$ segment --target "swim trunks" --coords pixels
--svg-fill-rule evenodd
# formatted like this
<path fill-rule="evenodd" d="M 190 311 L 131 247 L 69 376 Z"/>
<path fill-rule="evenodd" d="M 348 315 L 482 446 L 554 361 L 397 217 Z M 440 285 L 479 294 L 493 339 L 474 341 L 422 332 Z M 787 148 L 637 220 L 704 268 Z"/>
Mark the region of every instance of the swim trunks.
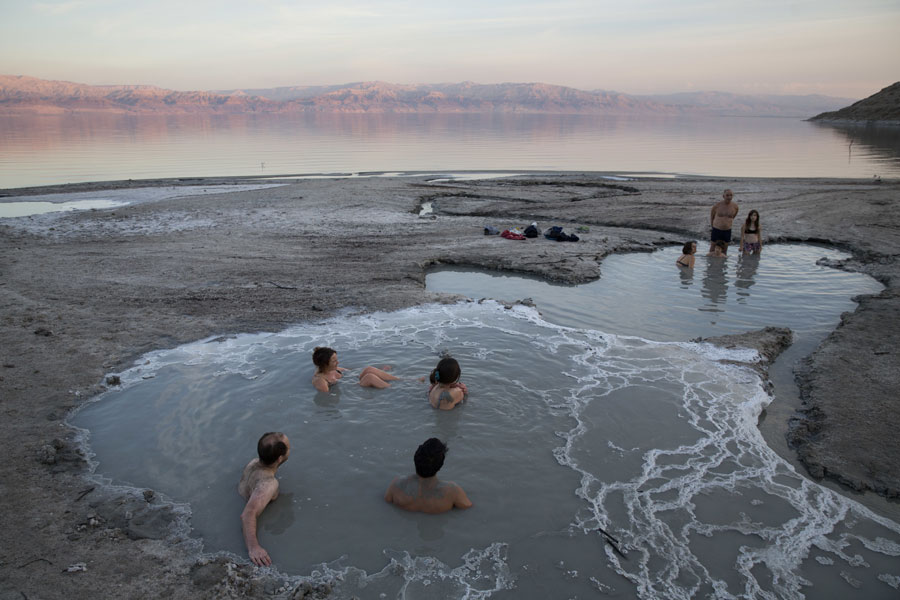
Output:
<path fill-rule="evenodd" d="M 723 230 L 712 227 L 711 230 L 711 242 L 715 242 L 721 240 L 730 243 L 732 235 L 732 230 Z"/>

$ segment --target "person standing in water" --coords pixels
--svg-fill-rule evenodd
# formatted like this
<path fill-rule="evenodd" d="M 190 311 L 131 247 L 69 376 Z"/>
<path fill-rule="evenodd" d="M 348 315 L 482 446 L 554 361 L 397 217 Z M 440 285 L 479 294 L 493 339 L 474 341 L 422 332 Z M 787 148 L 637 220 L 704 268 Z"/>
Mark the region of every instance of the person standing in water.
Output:
<path fill-rule="evenodd" d="M 339 381 L 348 370 L 339 366 L 336 350 L 326 347 L 316 347 L 313 352 L 312 360 L 317 369 L 312 379 L 312 383 L 317 390 L 323 392 L 328 392 L 331 386 Z M 390 387 L 390 381 L 398 380 L 399 378 L 383 370 L 370 366 L 366 366 L 359 375 L 359 384 L 364 387 L 372 387 L 381 389 Z"/>
<path fill-rule="evenodd" d="M 452 482 L 442 482 L 435 476 L 443 464 L 448 447 L 438 438 L 430 438 L 420 445 L 414 455 L 416 473 L 403 478 L 397 477 L 391 483 L 385 495 L 385 501 L 406 510 L 435 514 L 446 512 L 454 508 L 467 509 L 474 506 L 461 487 Z"/>
<path fill-rule="evenodd" d="M 727 244 L 731 241 L 733 221 L 738 213 L 739 208 L 737 203 L 733 202 L 733 191 L 727 188 L 723 193 L 723 199 L 715 204 L 710 211 L 711 241 L 709 252 L 712 253 L 717 241 L 724 241 L 726 245 L 726 254 L 727 252 Z"/>
<path fill-rule="evenodd" d="M 237 490 L 247 503 L 240 516 L 244 539 L 251 561 L 258 566 L 270 566 L 272 561 L 267 551 L 259 544 L 257 536 L 257 519 L 270 502 L 277 498 L 279 490 L 279 483 L 275 476 L 278 469 L 288 459 L 290 452 L 290 443 L 286 435 L 280 432 L 269 432 L 262 435 L 257 444 L 258 457 L 250 461 L 243 470 Z"/>
<path fill-rule="evenodd" d="M 746 220 L 741 229 L 740 251 L 744 254 L 753 254 L 760 255 L 762 247 L 762 238 L 761 225 L 758 211 L 754 209 L 749 212 Z"/>

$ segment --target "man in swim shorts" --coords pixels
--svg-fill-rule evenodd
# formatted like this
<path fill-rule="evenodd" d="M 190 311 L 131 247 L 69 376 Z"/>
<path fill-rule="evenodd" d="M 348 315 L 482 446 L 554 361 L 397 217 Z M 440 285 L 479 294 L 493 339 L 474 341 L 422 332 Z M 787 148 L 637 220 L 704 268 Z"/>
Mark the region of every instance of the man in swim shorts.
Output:
<path fill-rule="evenodd" d="M 437 438 L 430 438 L 419 446 L 414 456 L 416 473 L 404 478 L 395 478 L 391 483 L 385 495 L 385 500 L 405 510 L 434 514 L 446 512 L 454 508 L 467 509 L 473 505 L 461 487 L 452 482 L 442 482 L 435 476 L 443 464 L 448 447 Z"/>
<path fill-rule="evenodd" d="M 711 238 L 710 252 L 713 252 L 717 241 L 721 240 L 726 243 L 726 253 L 727 251 L 727 245 L 731 240 L 733 220 L 738 213 L 739 208 L 737 203 L 733 202 L 733 191 L 727 188 L 723 193 L 723 199 L 715 204 L 710 211 Z"/>
<path fill-rule="evenodd" d="M 238 492 L 248 501 L 241 515 L 242 531 L 251 561 L 258 566 L 269 566 L 272 562 L 266 550 L 260 546 L 257 537 L 257 519 L 269 503 L 278 497 L 279 483 L 275 476 L 277 469 L 288 459 L 290 452 L 290 443 L 286 435 L 280 432 L 264 433 L 257 445 L 258 457 L 250 461 L 244 469 L 238 487 Z"/>

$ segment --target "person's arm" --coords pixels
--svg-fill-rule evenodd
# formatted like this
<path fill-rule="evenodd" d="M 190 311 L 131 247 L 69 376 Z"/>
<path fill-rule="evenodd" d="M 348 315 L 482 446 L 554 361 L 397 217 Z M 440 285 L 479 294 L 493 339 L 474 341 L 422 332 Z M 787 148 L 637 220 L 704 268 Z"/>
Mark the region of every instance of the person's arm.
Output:
<path fill-rule="evenodd" d="M 314 377 L 312 381 L 314 388 L 321 392 L 329 392 L 329 386 L 327 382 L 324 377 Z"/>
<path fill-rule="evenodd" d="M 710 226 L 712 229 L 714 221 L 717 207 L 718 204 L 714 204 L 710 212 Z"/>
<path fill-rule="evenodd" d="M 688 256 L 689 268 L 693 268 L 695 263 L 695 256 L 692 254 Z"/>
<path fill-rule="evenodd" d="M 464 490 L 458 485 L 454 484 L 455 491 L 454 496 L 454 502 L 453 507 L 461 509 L 466 509 L 471 508 L 473 504 L 466 494 Z"/>
<path fill-rule="evenodd" d="M 762 253 L 761 252 L 763 245 L 763 234 L 762 230 L 761 225 L 757 224 L 757 228 L 758 238 L 759 249 L 758 253 Z"/>
<path fill-rule="evenodd" d="M 271 560 L 266 550 L 260 546 L 257 536 L 257 519 L 272 499 L 278 494 L 278 480 L 273 480 L 260 483 L 253 492 L 241 514 L 242 531 L 250 559 L 256 566 L 271 566 Z"/>

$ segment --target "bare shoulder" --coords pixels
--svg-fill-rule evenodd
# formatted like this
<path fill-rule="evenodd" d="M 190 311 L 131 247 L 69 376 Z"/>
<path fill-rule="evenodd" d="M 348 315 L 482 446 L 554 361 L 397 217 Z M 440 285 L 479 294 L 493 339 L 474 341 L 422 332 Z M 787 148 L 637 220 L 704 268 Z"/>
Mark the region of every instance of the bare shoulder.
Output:
<path fill-rule="evenodd" d="M 453 506 L 457 508 L 466 509 L 471 508 L 473 504 L 461 486 L 453 482 L 448 482 L 448 486 L 452 486 L 452 490 L 450 490 L 453 500 Z"/>

